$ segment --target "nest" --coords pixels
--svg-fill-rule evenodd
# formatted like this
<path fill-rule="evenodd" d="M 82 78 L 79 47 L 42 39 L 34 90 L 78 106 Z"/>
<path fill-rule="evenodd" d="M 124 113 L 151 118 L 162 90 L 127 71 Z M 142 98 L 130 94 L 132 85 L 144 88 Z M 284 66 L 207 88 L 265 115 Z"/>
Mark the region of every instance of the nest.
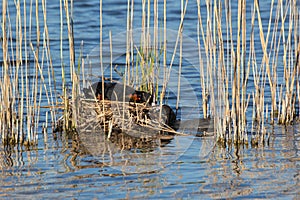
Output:
<path fill-rule="evenodd" d="M 76 121 L 76 131 L 80 137 L 85 137 L 85 135 L 97 134 L 104 135 L 108 141 L 115 143 L 121 146 L 122 149 L 139 148 L 160 145 L 173 139 L 173 137 L 176 132 L 166 124 L 167 120 L 167 116 L 160 116 L 160 110 L 158 106 L 151 107 L 146 104 L 140 103 L 126 102 L 103 100 L 100 101 L 92 99 L 78 98 L 76 102 L 70 103 L 70 109 L 71 119 Z"/>

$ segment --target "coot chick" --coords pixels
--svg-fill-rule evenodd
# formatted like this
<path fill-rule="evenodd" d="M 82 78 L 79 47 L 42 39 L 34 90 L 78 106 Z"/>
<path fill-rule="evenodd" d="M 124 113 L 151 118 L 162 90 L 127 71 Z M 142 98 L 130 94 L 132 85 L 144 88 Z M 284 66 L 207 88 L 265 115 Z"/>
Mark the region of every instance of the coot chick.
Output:
<path fill-rule="evenodd" d="M 138 91 L 131 87 L 126 85 L 125 88 L 125 99 L 123 99 L 124 89 L 124 85 L 119 83 L 104 82 L 104 94 L 102 94 L 102 82 L 93 83 L 90 87 L 82 89 L 86 98 L 94 98 L 94 94 L 96 96 L 98 100 L 107 99 L 105 100 L 120 101 L 126 100 L 124 101 L 126 102 L 145 103 L 152 104 L 153 98 L 151 94 L 143 91 Z"/>

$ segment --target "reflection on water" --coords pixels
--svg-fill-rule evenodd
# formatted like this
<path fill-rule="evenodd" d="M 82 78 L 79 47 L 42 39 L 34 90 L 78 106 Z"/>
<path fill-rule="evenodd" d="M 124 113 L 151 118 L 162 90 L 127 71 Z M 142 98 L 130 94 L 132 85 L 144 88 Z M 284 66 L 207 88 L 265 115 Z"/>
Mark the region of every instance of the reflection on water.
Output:
<path fill-rule="evenodd" d="M 140 149 L 132 150 L 121 150 L 112 144 L 104 142 L 100 137 L 96 137 L 92 144 L 99 143 L 99 145 L 90 147 L 82 146 L 76 136 L 58 134 L 56 141 L 50 136 L 47 146 L 37 148 L 30 150 L 4 149 L 2 146 L 1 157 L 1 187 L 0 191 L 1 197 L 17 198 L 26 195 L 32 195 L 36 198 L 61 198 L 77 196 L 79 198 L 144 198 L 148 197 L 155 198 L 159 197 L 186 198 L 200 197 L 213 198 L 226 198 L 243 196 L 247 198 L 278 198 L 289 197 L 293 198 L 299 195 L 299 166 L 300 162 L 299 155 L 299 125 L 286 128 L 278 127 L 274 128 L 269 146 L 254 148 L 250 146 L 238 148 L 229 147 L 225 149 L 214 145 L 208 156 L 204 157 L 200 146 L 214 140 L 209 137 L 193 137 L 177 136 L 167 145 L 148 151 L 144 151 Z M 185 143 L 190 145 L 184 153 L 183 151 Z M 88 152 L 93 147 L 94 152 Z M 208 144 L 207 148 L 212 147 Z"/>
<path fill-rule="evenodd" d="M 297 198 L 300 194 L 300 150 L 300 128 L 298 124 L 288 127 L 277 126 L 269 128 L 270 138 L 269 142 L 264 146 L 253 147 L 247 146 L 221 148 L 215 145 L 213 137 L 177 136 L 166 143 L 157 142 L 153 148 L 144 148 L 123 149 L 108 140 L 97 131 L 84 133 L 85 137 L 78 135 L 70 135 L 63 133 L 54 133 L 49 129 L 45 136 L 40 129 L 38 145 L 27 149 L 23 147 L 10 147 L 0 146 L 0 198 L 14 199 L 28 197 L 36 199 L 50 198 L 55 199 L 92 199 L 115 198 L 119 199 L 146 198 L 179 198 L 233 198 L 237 197 L 252 198 Z M 74 13 L 75 45 L 78 50 L 82 39 L 84 43 L 83 54 L 87 54 L 99 44 L 99 1 L 87 1 L 79 0 L 74 2 Z M 119 0 L 104 5 L 104 37 L 107 38 L 109 29 L 113 34 L 125 31 L 127 2 Z M 59 75 L 60 69 L 59 16 L 58 5 L 56 1 L 48 1 L 48 24 L 55 70 Z M 182 73 L 190 82 L 194 90 L 182 91 L 188 103 L 191 92 L 199 93 L 200 87 L 198 78 L 195 74 L 194 69 L 186 68 Z M 173 30 L 177 28 L 180 10 L 179 1 L 174 1 L 169 7 L 168 26 Z M 195 36 L 196 22 L 195 14 L 197 10 L 190 3 L 186 19 L 185 29 L 191 36 Z M 192 119 L 200 112 L 193 104 L 182 111 L 182 116 L 188 113 Z M 168 102 L 173 105 L 176 98 L 170 90 Z M 134 23 L 139 23 L 140 14 L 135 14 Z M 137 11 L 141 11 L 140 4 L 136 4 Z M 263 8 L 266 2 L 260 2 Z M 262 10 L 261 16 L 268 10 Z M 46 121 L 43 116 L 41 123 Z"/>

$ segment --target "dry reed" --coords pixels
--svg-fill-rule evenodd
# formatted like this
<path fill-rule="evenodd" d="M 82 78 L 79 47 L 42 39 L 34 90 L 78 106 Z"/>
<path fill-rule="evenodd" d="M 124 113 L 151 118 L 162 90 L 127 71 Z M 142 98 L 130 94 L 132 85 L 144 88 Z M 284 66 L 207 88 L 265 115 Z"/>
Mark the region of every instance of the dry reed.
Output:
<path fill-rule="evenodd" d="M 222 8 L 223 2 L 219 1 L 210 2 L 206 2 L 206 22 L 203 22 L 200 6 L 200 1 L 197 1 L 198 9 L 198 39 L 199 53 L 201 49 L 200 37 L 202 37 L 207 61 L 207 66 L 200 65 L 200 83 L 202 88 L 203 106 L 204 118 L 207 112 L 215 118 L 215 130 L 218 140 L 222 143 L 230 142 L 232 136 L 235 143 L 248 144 L 247 115 L 249 108 L 250 94 L 248 85 L 250 73 L 253 77 L 254 91 L 251 91 L 253 99 L 252 114 L 252 144 L 263 144 L 266 139 L 266 129 L 265 127 L 266 119 L 270 119 L 271 124 L 276 121 L 280 124 L 286 125 L 292 123 L 295 119 L 296 105 L 299 100 L 297 89 L 299 83 L 297 83 L 299 71 L 298 56 L 299 51 L 297 34 L 297 30 L 292 27 L 298 27 L 298 22 L 296 17 L 299 12 L 297 8 L 296 1 L 292 1 L 284 6 L 282 1 L 276 2 L 272 1 L 270 6 L 269 23 L 265 32 L 258 1 L 254 0 L 252 3 L 253 9 L 251 16 L 251 31 L 247 33 L 246 21 L 248 12 L 246 12 L 246 1 L 239 1 L 237 13 L 237 38 L 233 38 L 233 31 L 231 11 L 232 1 L 225 1 L 225 12 L 226 28 L 223 29 L 222 16 L 223 12 Z M 278 79 L 278 64 L 281 60 L 278 56 L 279 52 L 283 52 L 282 61 L 283 61 L 284 81 Z M 258 29 L 261 49 L 255 44 L 255 38 Z M 270 97 L 271 101 L 267 103 L 265 93 L 270 90 Z M 262 57 L 257 57 L 256 52 L 262 50 Z M 277 6 L 275 19 L 272 13 L 275 8 L 275 4 Z M 206 92 L 211 97 L 209 103 L 206 99 Z M 227 47 L 227 55 L 224 55 L 224 47 Z M 293 44 L 297 47 L 292 55 Z M 200 64 L 204 58 L 199 54 Z M 208 103 L 214 107 L 207 110 Z M 204 76 L 205 71 L 204 66 L 209 76 Z M 222 37 L 226 37 L 226 44 Z M 249 35 L 249 44 L 246 42 Z M 281 27 L 277 28 L 279 23 L 281 23 Z M 211 82 L 213 78 L 216 82 Z M 206 26 L 206 32 L 203 31 Z M 214 44 L 218 44 L 218 48 Z M 250 49 L 249 53 L 246 49 Z M 267 106 L 270 102 L 271 106 Z"/>
<path fill-rule="evenodd" d="M 35 145 L 38 141 L 38 134 L 40 125 L 40 115 L 42 111 L 43 94 L 45 94 L 46 100 L 49 106 L 51 115 L 51 120 L 54 124 L 56 120 L 55 111 L 56 98 L 53 92 L 51 86 L 55 80 L 51 57 L 49 36 L 48 34 L 46 0 L 41 2 L 35 1 L 30 3 L 30 7 L 28 10 L 26 1 L 23 2 L 23 11 L 21 10 L 22 6 L 21 1 L 15 1 L 14 5 L 7 1 L 2 1 L 2 54 L 3 64 L 0 82 L 0 98 L 1 102 L 0 111 L 1 115 L 0 119 L 0 123 L 2 142 L 8 145 L 15 145 L 19 144 L 28 145 Z M 35 20 L 36 39 L 34 45 L 31 39 L 32 37 L 32 21 Z M 39 13 L 42 13 L 43 21 L 43 37 L 41 37 L 40 20 Z M 34 65 L 28 60 L 31 55 L 34 59 Z M 13 42 L 13 32 L 15 32 L 16 40 Z M 27 18 L 28 14 L 30 23 L 28 29 Z M 15 13 L 15 16 L 11 16 L 10 12 Z M 43 126 L 46 130 L 47 125 Z M 48 119 L 48 114 L 45 115 Z"/>
<path fill-rule="evenodd" d="M 300 104 L 299 83 L 299 62 L 300 46 L 298 34 L 299 24 L 299 11 L 297 1 L 293 0 L 285 4 L 281 1 L 271 0 L 270 5 L 270 11 L 267 27 L 261 16 L 261 10 L 258 0 L 248 1 L 244 0 L 237 2 L 237 18 L 232 17 L 232 4 L 231 0 L 222 1 L 218 0 L 202 2 L 197 0 L 197 37 L 199 57 L 199 76 L 201 89 L 203 118 L 213 117 L 216 138 L 222 144 L 227 144 L 233 142 L 237 144 L 248 144 L 249 137 L 252 145 L 262 145 L 268 138 L 266 123 L 288 125 L 294 122 L 298 116 Z M 8 9 L 8 0 L 2 0 L 2 51 L 3 63 L 0 82 L 0 127 L 3 142 L 14 144 L 19 143 L 33 144 L 37 142 L 42 101 L 44 92 L 50 109 L 51 122 L 56 122 L 56 111 L 55 107 L 58 102 L 55 74 L 52 63 L 49 34 L 48 34 L 46 0 L 31 2 L 28 10 L 26 0 L 23 5 L 24 9 L 22 14 L 20 1 L 15 1 L 14 7 L 16 15 L 15 20 L 11 20 Z M 174 50 L 167 49 L 167 39 L 168 35 L 167 22 L 167 0 L 163 1 L 163 13 L 159 13 L 158 1 L 142 0 L 141 38 L 141 46 L 135 46 L 133 38 L 135 5 L 133 0 L 127 0 L 127 6 L 126 67 L 123 79 L 124 86 L 123 99 L 125 99 L 125 85 L 130 85 L 151 93 L 161 106 L 166 95 L 166 91 L 178 45 L 179 43 L 179 67 L 176 109 L 178 109 L 180 101 L 183 42 L 182 35 L 184 31 L 183 26 L 187 9 L 188 1 L 181 1 L 181 16 Z M 73 21 L 73 1 L 60 0 L 60 40 L 62 92 L 62 98 L 64 114 L 64 129 L 68 130 L 78 127 L 80 109 L 76 106 L 80 100 L 80 72 L 84 72 L 84 62 L 78 64 L 78 70 L 75 70 L 75 55 Z M 103 114 L 99 117 L 104 125 L 104 132 L 108 131 L 110 135 L 114 125 L 121 123 L 120 128 L 123 132 L 128 129 L 127 125 L 140 120 L 129 118 L 126 109 L 121 109 L 117 119 L 102 116 L 111 116 L 104 100 L 97 105 L 98 112 Z M 102 24 L 103 2 L 100 0 L 99 12 L 100 16 L 100 46 L 99 53 L 102 83 L 104 83 L 104 67 L 102 61 L 103 29 Z M 69 61 L 65 64 L 63 53 L 63 37 L 67 30 L 69 49 Z M 113 39 L 110 31 L 110 42 L 111 64 L 110 80 L 112 80 L 113 56 Z M 67 73 L 71 74 L 72 90 L 70 99 L 67 91 Z M 163 71 L 163 79 L 162 90 L 158 90 L 159 78 L 158 73 Z M 167 50 L 174 51 L 171 60 L 167 61 Z M 125 101 L 116 107 L 129 108 Z M 28 62 L 30 54 L 34 57 L 34 65 Z M 12 40 L 12 31 L 16 31 L 16 42 Z M 283 78 L 278 75 L 279 70 L 283 70 Z M 163 25 L 159 27 L 159 19 L 162 19 Z M 69 65 L 69 70 L 65 69 L 65 65 Z M 252 7 L 251 13 L 246 9 Z M 26 23 L 29 14 L 29 25 Z M 41 12 L 43 19 L 39 21 Z M 10 21 L 16 22 L 14 27 Z M 155 24 L 151 30 L 150 24 Z M 63 23 L 67 25 L 66 30 Z M 33 75 L 33 79 L 28 78 Z"/>

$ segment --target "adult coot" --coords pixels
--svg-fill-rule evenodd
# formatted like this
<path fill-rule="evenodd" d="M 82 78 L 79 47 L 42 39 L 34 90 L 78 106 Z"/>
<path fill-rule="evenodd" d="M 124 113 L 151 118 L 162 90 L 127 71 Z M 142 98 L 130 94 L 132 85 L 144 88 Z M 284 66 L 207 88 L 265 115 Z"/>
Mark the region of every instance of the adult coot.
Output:
<path fill-rule="evenodd" d="M 129 86 L 123 84 L 117 83 L 108 82 L 104 82 L 104 92 L 102 95 L 102 82 L 93 83 L 90 87 L 82 89 L 86 98 L 94 98 L 94 94 L 98 100 L 107 99 L 105 100 L 120 101 L 130 102 L 143 103 L 147 103 L 151 105 L 153 100 L 153 98 L 151 94 L 143 91 L 139 91 Z M 124 86 L 125 88 L 125 100 L 124 97 Z"/>

